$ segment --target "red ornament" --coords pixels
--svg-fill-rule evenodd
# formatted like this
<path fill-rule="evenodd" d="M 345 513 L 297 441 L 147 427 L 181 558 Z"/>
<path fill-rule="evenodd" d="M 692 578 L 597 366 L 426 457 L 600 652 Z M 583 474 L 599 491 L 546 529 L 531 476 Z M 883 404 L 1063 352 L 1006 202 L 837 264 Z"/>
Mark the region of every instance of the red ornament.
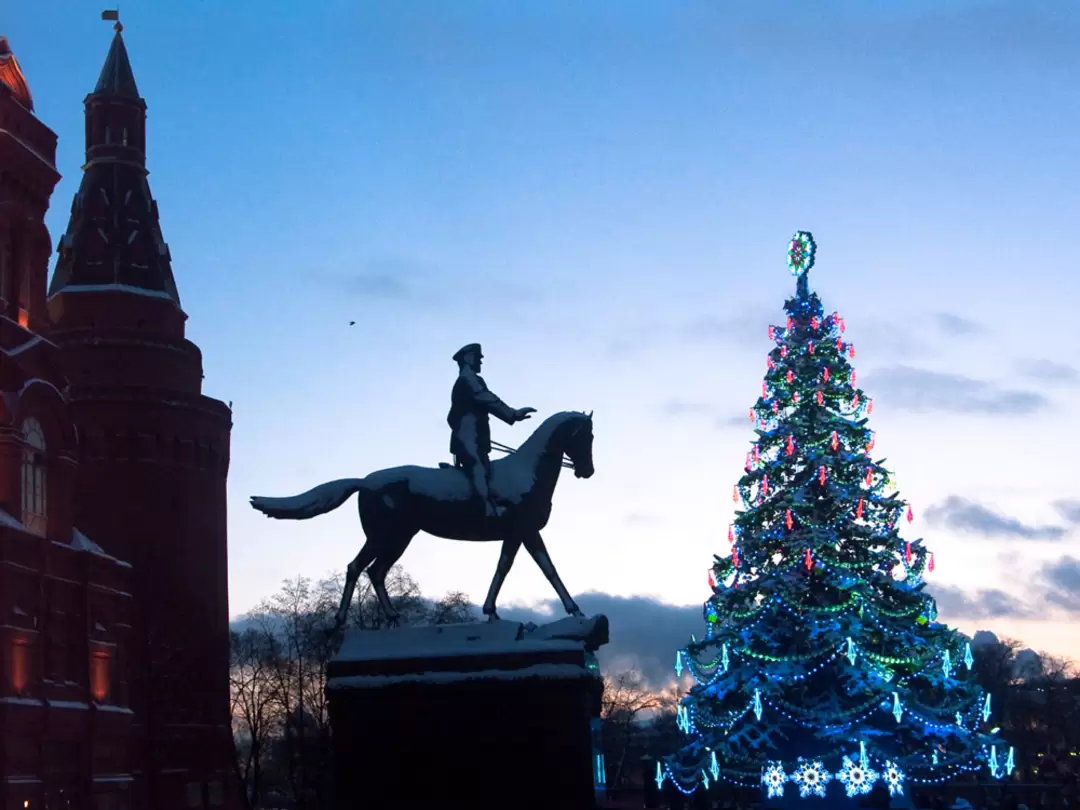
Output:
<path fill-rule="evenodd" d="M 826 477 L 826 469 L 823 465 L 819 467 L 818 476 L 820 485 L 823 486 L 825 485 Z"/>
<path fill-rule="evenodd" d="M 732 553 L 732 557 L 734 568 L 738 570 L 740 560 L 737 546 L 733 546 Z"/>
<path fill-rule="evenodd" d="M 759 447 L 757 444 L 753 444 L 753 457 L 755 462 L 760 460 L 760 456 Z"/>
<path fill-rule="evenodd" d="M 781 349 L 781 356 L 782 358 L 786 358 L 788 351 L 787 346 L 782 344 Z"/>
<path fill-rule="evenodd" d="M 748 471 L 752 469 L 752 457 L 750 452 L 747 452 L 746 460 L 744 468 Z"/>
<path fill-rule="evenodd" d="M 793 528 L 793 519 L 792 514 L 790 509 L 786 509 L 785 522 L 786 526 L 789 531 Z"/>
<path fill-rule="evenodd" d="M 857 373 L 855 369 L 851 369 L 850 379 L 851 385 L 854 386 L 856 382 L 856 375 Z"/>
<path fill-rule="evenodd" d="M 716 582 L 711 568 L 708 573 L 708 581 L 710 588 L 716 589 Z"/>
<path fill-rule="evenodd" d="M 853 408 L 858 408 L 860 399 L 858 392 L 856 392 L 856 393 L 853 400 L 852 405 Z"/>
<path fill-rule="evenodd" d="M 905 558 L 908 565 L 912 564 L 913 556 L 912 548 L 910 542 L 905 543 Z"/>
<path fill-rule="evenodd" d="M 860 498 L 857 505 L 856 514 L 856 519 L 861 519 L 863 516 L 865 500 L 864 498 Z"/>
<path fill-rule="evenodd" d="M 738 503 L 739 499 L 739 494 L 738 487 L 736 484 L 733 488 L 733 501 Z"/>
<path fill-rule="evenodd" d="M 836 344 L 836 349 L 838 353 L 843 353 L 843 343 L 842 339 L 838 338 Z"/>
<path fill-rule="evenodd" d="M 753 423 L 755 420 L 755 414 L 753 408 L 748 409 L 749 420 Z"/>
<path fill-rule="evenodd" d="M 855 358 L 856 354 L 855 349 L 853 345 L 849 346 L 849 357 L 853 359 Z"/>
<path fill-rule="evenodd" d="M 796 392 L 793 392 L 793 402 L 797 404 L 799 402 L 800 396 L 799 398 L 799 394 L 796 390 Z"/>
<path fill-rule="evenodd" d="M 768 382 L 764 381 L 762 383 L 762 396 L 763 398 L 767 398 L 768 394 L 767 383 Z"/>
<path fill-rule="evenodd" d="M 876 433 L 872 431 L 870 440 L 867 446 L 867 452 L 871 451 L 874 447 L 876 442 Z"/>
<path fill-rule="evenodd" d="M 834 430 L 832 434 L 831 442 L 831 446 L 833 451 L 837 451 L 839 449 L 839 445 L 838 432 Z"/>
<path fill-rule="evenodd" d="M 909 504 L 907 511 L 907 520 L 909 523 L 913 521 L 913 511 L 911 506 Z"/>
<path fill-rule="evenodd" d="M 775 369 L 775 364 L 771 357 L 767 357 L 767 367 L 770 371 Z"/>
<path fill-rule="evenodd" d="M 808 350 L 809 354 L 814 354 L 814 342 L 809 340 L 808 345 Z"/>
<path fill-rule="evenodd" d="M 768 336 L 770 340 L 775 340 L 775 329 L 771 324 L 768 328 Z"/>
<path fill-rule="evenodd" d="M 729 525 L 728 540 L 733 546 L 735 541 L 734 536 L 734 528 L 733 523 Z"/>
<path fill-rule="evenodd" d="M 872 414 L 873 410 L 873 401 L 871 398 L 867 403 L 867 412 Z"/>
<path fill-rule="evenodd" d="M 779 408 L 779 407 L 778 403 L 774 401 L 772 405 L 772 410 L 774 414 L 778 414 Z"/>
<path fill-rule="evenodd" d="M 823 378 L 825 382 L 828 382 L 830 378 L 830 371 L 828 367 L 826 367 L 823 371 Z"/>
<path fill-rule="evenodd" d="M 793 372 L 792 370 L 788 370 L 786 377 L 789 384 L 793 382 L 794 377 Z"/>
<path fill-rule="evenodd" d="M 866 475 L 866 486 L 873 486 L 873 469 L 868 467 Z"/>
<path fill-rule="evenodd" d="M 934 553 L 930 551 L 929 556 L 929 561 L 928 568 L 930 572 L 933 572 L 935 568 L 935 560 Z"/>
<path fill-rule="evenodd" d="M 762 489 L 762 493 L 763 495 L 767 494 L 768 490 L 768 478 L 767 474 L 763 476 Z"/>
<path fill-rule="evenodd" d="M 793 435 L 789 435 L 787 441 L 787 456 L 793 456 L 795 449 Z"/>
<path fill-rule="evenodd" d="M 805 554 L 805 565 L 808 571 L 812 569 L 813 565 L 813 562 L 811 550 L 807 547 Z"/>
<path fill-rule="evenodd" d="M 817 402 L 820 406 L 824 404 L 824 396 L 822 391 L 818 390 L 816 394 Z"/>
<path fill-rule="evenodd" d="M 790 330 L 793 328 L 793 321 L 791 317 L 787 317 L 787 329 Z"/>
<path fill-rule="evenodd" d="M 840 318 L 839 322 L 840 328 L 840 330 L 842 333 L 846 331 L 846 324 L 843 318 Z"/>
<path fill-rule="evenodd" d="M 814 330 L 818 329 L 819 325 L 819 321 L 817 317 L 816 316 L 812 316 L 811 321 L 811 325 Z"/>

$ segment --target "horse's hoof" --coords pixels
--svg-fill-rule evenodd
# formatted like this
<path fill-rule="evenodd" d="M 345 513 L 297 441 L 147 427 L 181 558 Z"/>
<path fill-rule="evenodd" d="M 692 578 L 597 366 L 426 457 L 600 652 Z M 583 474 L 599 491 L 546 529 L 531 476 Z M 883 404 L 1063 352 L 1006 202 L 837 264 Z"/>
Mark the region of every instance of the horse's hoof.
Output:
<path fill-rule="evenodd" d="M 487 618 L 488 622 L 495 622 L 501 620 L 496 612 L 493 611 L 487 614 Z"/>

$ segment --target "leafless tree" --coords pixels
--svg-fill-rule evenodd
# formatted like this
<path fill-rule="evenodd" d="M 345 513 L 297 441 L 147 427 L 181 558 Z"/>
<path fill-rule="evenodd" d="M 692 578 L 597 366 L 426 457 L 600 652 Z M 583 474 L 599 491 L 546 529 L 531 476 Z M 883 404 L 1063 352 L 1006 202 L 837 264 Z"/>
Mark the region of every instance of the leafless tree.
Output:
<path fill-rule="evenodd" d="M 274 637 L 275 654 L 269 658 L 265 680 L 271 684 L 268 706 L 272 707 L 274 720 L 266 725 L 279 735 L 276 742 L 281 750 L 282 784 L 301 807 L 327 807 L 329 802 L 331 732 L 326 690 L 327 667 L 341 638 L 329 634 L 343 588 L 343 577 L 335 575 L 316 582 L 304 577 L 285 581 L 278 592 L 263 602 L 252 614 L 259 632 Z M 386 578 L 387 589 L 405 624 L 450 624 L 476 620 L 472 606 L 465 594 L 454 592 L 433 603 L 424 598 L 417 583 L 402 568 L 394 567 Z M 369 581 L 362 577 L 351 605 L 347 625 L 349 629 L 380 630 L 388 626 Z M 244 750 L 245 763 L 251 753 Z"/>
<path fill-rule="evenodd" d="M 677 692 L 674 688 L 660 689 L 653 688 L 637 669 L 632 668 L 604 676 L 604 700 L 601 709 L 605 755 L 608 764 L 609 786 L 616 787 L 621 786 L 631 751 L 642 747 L 641 734 L 644 721 L 659 712 L 671 710 L 677 700 Z"/>
<path fill-rule="evenodd" d="M 234 769 L 239 782 L 244 788 L 244 803 L 249 810 L 258 806 L 261 798 L 263 766 L 269 743 L 279 727 L 279 715 L 276 711 L 275 673 L 280 653 L 276 637 L 264 629 L 250 628 L 240 633 L 230 633 L 230 683 L 234 746 Z"/>

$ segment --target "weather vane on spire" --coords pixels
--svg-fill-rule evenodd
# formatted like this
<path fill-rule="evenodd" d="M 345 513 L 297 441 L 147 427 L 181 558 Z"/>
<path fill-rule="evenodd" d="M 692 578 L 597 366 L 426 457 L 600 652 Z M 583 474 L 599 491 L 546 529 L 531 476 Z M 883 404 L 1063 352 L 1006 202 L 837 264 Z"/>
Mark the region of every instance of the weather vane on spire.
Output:
<path fill-rule="evenodd" d="M 110 20 L 115 22 L 113 27 L 115 31 L 120 32 L 123 30 L 123 26 L 119 20 L 119 9 L 118 7 L 114 9 L 101 11 L 101 20 Z"/>
<path fill-rule="evenodd" d="M 807 274 L 814 264 L 816 253 L 816 244 L 811 233 L 807 231 L 797 231 L 790 241 L 787 253 L 787 263 L 789 271 L 798 279 L 797 287 L 800 296 L 808 294 Z"/>

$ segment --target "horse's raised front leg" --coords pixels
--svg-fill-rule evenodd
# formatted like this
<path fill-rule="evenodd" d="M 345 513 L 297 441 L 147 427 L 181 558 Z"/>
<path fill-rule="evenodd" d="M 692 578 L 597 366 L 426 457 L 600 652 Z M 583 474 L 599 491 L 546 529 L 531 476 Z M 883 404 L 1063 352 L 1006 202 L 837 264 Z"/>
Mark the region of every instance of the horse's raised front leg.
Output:
<path fill-rule="evenodd" d="M 519 539 L 504 539 L 497 567 L 482 609 L 484 614 L 491 621 L 497 620 L 496 604 L 497 598 L 506 577 L 510 571 L 521 542 Z"/>
<path fill-rule="evenodd" d="M 539 531 L 526 536 L 523 542 L 525 547 L 558 595 L 567 613 L 576 616 L 584 616 L 574 601 L 561 580 L 551 560 Z"/>

